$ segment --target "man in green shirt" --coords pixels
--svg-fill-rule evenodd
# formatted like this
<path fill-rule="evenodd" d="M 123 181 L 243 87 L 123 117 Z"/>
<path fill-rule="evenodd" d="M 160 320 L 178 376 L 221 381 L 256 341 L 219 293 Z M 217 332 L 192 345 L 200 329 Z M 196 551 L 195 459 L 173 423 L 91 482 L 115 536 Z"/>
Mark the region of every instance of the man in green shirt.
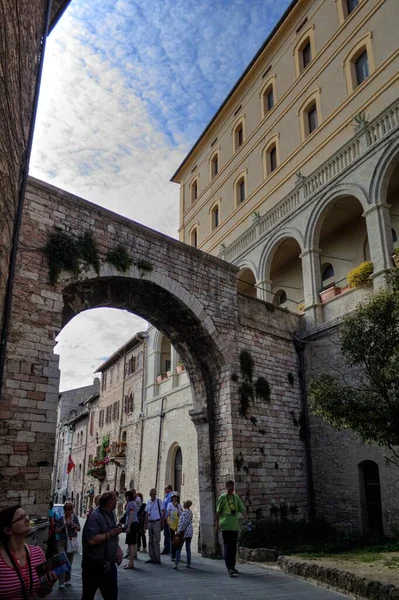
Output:
<path fill-rule="evenodd" d="M 246 521 L 245 505 L 237 494 L 234 493 L 234 482 L 230 480 L 226 484 L 227 493 L 223 493 L 218 499 L 216 511 L 216 530 L 221 529 L 222 533 L 224 548 L 224 556 L 225 562 L 228 572 L 231 577 L 236 577 L 239 572 L 235 569 L 238 538 L 240 527 L 238 519 L 238 514 L 242 514 Z"/>

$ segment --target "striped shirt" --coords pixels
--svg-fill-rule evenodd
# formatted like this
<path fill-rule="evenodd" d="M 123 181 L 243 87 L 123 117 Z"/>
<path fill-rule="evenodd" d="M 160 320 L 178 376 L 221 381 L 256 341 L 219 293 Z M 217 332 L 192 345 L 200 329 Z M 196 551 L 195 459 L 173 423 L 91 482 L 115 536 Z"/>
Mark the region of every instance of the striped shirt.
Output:
<path fill-rule="evenodd" d="M 21 583 L 19 578 L 13 567 L 8 566 L 0 552 L 0 600 L 23 600 L 24 598 L 21 587 Z M 35 567 L 46 561 L 43 551 L 37 546 L 29 546 L 33 580 L 32 594 L 29 598 L 29 600 L 33 600 L 36 596 L 37 591 L 41 584 Z M 29 567 L 27 561 L 21 569 L 21 573 L 23 578 L 26 583 L 26 591 L 29 596 L 29 587 L 30 583 L 29 578 Z"/>

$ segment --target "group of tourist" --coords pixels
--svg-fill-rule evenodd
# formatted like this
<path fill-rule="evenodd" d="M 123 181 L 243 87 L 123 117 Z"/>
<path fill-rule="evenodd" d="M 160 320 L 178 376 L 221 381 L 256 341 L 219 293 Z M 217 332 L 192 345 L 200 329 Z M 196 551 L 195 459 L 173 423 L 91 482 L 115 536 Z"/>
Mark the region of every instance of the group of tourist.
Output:
<path fill-rule="evenodd" d="M 115 512 L 117 497 L 115 492 L 109 490 L 96 498 L 95 506 L 86 519 L 82 536 L 82 579 L 84 600 L 93 600 L 98 589 L 106 600 L 117 600 L 118 593 L 117 578 L 117 566 L 122 563 L 123 553 L 119 545 L 119 535 L 125 531 L 128 548 L 126 569 L 135 569 L 134 560 L 142 546 L 144 553 L 147 547 L 145 533 L 148 529 L 148 564 L 161 564 L 161 555 L 170 555 L 176 571 L 181 560 L 181 552 L 184 545 L 186 549 L 186 567 L 191 569 L 191 542 L 193 535 L 191 500 L 186 500 L 181 506 L 179 494 L 168 485 L 165 489 L 164 500 L 159 499 L 155 488 L 150 490 L 150 498 L 145 504 L 142 494 L 130 489 L 125 495 L 126 503 L 124 516 L 117 522 Z M 29 516 L 17 505 L 0 510 L 0 600 L 30 600 L 47 597 L 58 578 L 59 588 L 71 585 L 71 569 L 57 576 L 54 571 L 49 571 L 44 584 L 39 578 L 35 568 L 46 560 L 40 547 L 25 544 L 25 538 L 31 529 Z M 238 576 L 235 566 L 239 526 L 238 515 L 242 514 L 245 519 L 245 507 L 239 496 L 234 493 L 234 482 L 230 481 L 226 484 L 227 491 L 219 497 L 216 510 L 216 529 L 222 531 L 225 563 L 230 577 Z M 67 501 L 64 505 L 64 517 L 56 519 L 51 504 L 49 514 L 50 525 L 49 532 L 50 538 L 54 536 L 53 548 L 57 554 L 65 553 L 72 567 L 74 554 L 78 552 L 77 539 L 80 528 L 79 519 L 73 513 L 73 504 Z M 160 549 L 162 530 L 164 534 L 164 549 Z"/>

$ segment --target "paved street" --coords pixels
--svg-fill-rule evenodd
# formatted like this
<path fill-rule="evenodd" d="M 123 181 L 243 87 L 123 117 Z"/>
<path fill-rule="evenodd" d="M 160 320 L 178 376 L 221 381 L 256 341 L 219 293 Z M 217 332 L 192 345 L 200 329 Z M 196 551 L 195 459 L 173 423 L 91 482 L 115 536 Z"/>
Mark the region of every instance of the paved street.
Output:
<path fill-rule="evenodd" d="M 175 600 L 232 600 L 238 598 L 242 600 L 339 600 L 342 596 L 277 572 L 250 565 L 237 565 L 241 576 L 231 579 L 227 574 L 223 561 L 206 559 L 194 556 L 192 570 L 184 568 L 184 561 L 179 566 L 178 572 L 172 569 L 173 564 L 168 557 L 163 557 L 163 564 L 159 566 L 143 564 L 147 558 L 147 554 L 140 554 L 136 571 L 118 569 L 119 593 L 119 600 L 137 599 L 142 600 L 154 600 L 158 598 L 167 598 Z M 72 574 L 72 586 L 63 590 L 56 589 L 48 598 L 57 599 L 63 598 L 81 600 L 80 556 L 78 556 Z M 99 592 L 95 598 L 101 599 Z"/>

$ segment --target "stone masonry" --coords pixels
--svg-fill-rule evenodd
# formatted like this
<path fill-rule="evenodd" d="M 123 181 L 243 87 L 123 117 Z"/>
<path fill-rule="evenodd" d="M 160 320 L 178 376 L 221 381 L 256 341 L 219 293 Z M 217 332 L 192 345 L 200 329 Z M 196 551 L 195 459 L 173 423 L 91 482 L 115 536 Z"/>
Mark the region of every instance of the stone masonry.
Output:
<path fill-rule="evenodd" d="M 211 554 L 215 545 L 213 508 L 216 494 L 223 488 L 225 477 L 238 475 L 239 491 L 248 498 L 254 511 L 264 507 L 264 494 L 272 501 L 298 505 L 304 513 L 306 480 L 303 464 L 303 446 L 289 412 L 299 413 L 300 406 L 296 388 L 291 386 L 282 370 L 276 369 L 276 361 L 287 353 L 288 370 L 294 370 L 295 355 L 289 341 L 289 330 L 296 325 L 295 318 L 276 310 L 283 329 L 282 335 L 262 302 L 238 298 L 236 290 L 236 267 L 38 181 L 31 180 L 27 194 L 14 301 L 4 397 L 8 409 L 3 411 L 3 428 L 6 441 L 1 480 L 5 505 L 24 491 L 26 508 L 32 512 L 43 512 L 50 493 L 50 472 L 37 464 L 53 452 L 58 386 L 58 358 L 53 354 L 54 338 L 63 325 L 80 311 L 101 306 L 127 309 L 147 319 L 169 339 L 185 364 L 191 383 L 193 407 L 190 413 L 197 431 L 202 551 Z M 49 284 L 47 259 L 41 250 L 54 226 L 76 233 L 89 230 L 94 234 L 102 256 L 122 241 L 135 259 L 144 259 L 152 263 L 153 271 L 142 273 L 135 265 L 124 277 L 104 263 L 99 276 L 89 272 L 74 281 L 64 273 L 56 287 Z M 240 348 L 253 349 L 258 372 L 270 379 L 272 401 L 270 406 L 252 408 L 255 415 L 266 421 L 265 434 L 254 434 L 252 424 L 238 416 L 237 386 L 230 378 L 237 369 Z M 237 454 L 242 451 L 246 476 L 237 470 Z M 278 470 L 277 489 L 271 487 L 271 478 Z M 288 437 L 277 435 L 281 426 Z M 248 486 L 253 475 L 257 487 Z M 284 398 L 290 407 L 279 405 Z M 264 460 L 260 449 L 264 439 Z M 261 466 L 266 461 L 266 472 Z"/>

